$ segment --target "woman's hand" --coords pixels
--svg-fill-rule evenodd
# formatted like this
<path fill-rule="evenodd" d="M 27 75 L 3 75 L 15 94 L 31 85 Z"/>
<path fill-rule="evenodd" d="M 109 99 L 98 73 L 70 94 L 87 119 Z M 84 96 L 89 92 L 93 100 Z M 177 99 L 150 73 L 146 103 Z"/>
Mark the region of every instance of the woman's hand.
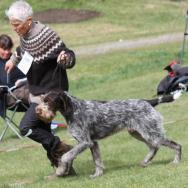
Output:
<path fill-rule="evenodd" d="M 9 74 L 11 71 L 15 66 L 15 64 L 10 60 L 8 60 L 5 65 L 5 71 Z"/>
<path fill-rule="evenodd" d="M 70 55 L 65 53 L 65 51 L 61 51 L 61 52 L 58 57 L 57 60 L 58 65 L 59 64 L 68 62 L 70 59 Z"/>
<path fill-rule="evenodd" d="M 61 52 L 58 57 L 57 59 L 57 63 L 61 66 L 66 69 L 67 68 L 71 65 L 72 61 L 72 58 L 69 53 L 64 52 L 66 51 L 61 51 Z"/>

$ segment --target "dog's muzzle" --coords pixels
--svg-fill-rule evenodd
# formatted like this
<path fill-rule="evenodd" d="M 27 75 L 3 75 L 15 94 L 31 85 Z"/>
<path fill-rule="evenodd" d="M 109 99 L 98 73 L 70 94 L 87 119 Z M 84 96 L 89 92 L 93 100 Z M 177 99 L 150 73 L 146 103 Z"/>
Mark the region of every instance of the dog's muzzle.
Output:
<path fill-rule="evenodd" d="M 37 115 L 39 118 L 40 119 L 45 122 L 48 123 L 52 121 L 56 115 L 56 113 L 49 109 L 48 106 L 42 103 L 38 105 L 37 105 L 35 109 L 35 111 Z"/>

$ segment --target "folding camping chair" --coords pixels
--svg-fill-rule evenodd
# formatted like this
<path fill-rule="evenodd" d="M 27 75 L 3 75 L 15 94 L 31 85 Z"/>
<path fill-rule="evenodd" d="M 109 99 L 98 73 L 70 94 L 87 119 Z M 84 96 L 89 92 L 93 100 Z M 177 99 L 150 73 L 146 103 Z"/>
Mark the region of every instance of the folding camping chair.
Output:
<path fill-rule="evenodd" d="M 184 53 L 186 45 L 186 38 L 188 34 L 188 9 L 186 14 L 185 21 L 185 25 L 184 36 L 182 46 L 180 57 L 180 62 L 183 63 Z"/>
<path fill-rule="evenodd" d="M 3 113 L 2 117 L 4 121 L 4 126 L 5 126 L 1 133 L 0 138 L 0 142 L 2 141 L 4 136 L 9 128 L 21 139 L 22 137 L 19 132 L 18 126 L 14 121 L 14 119 L 16 112 L 23 112 L 27 110 L 29 102 L 28 104 L 23 103 L 23 101 L 18 98 L 17 97 L 13 92 L 16 87 L 9 88 L 9 87 L 5 85 L 1 85 L 0 88 L 2 92 L 3 90 L 3 97 L 2 95 L 3 101 Z M 15 100 L 15 103 L 13 105 L 9 106 L 7 106 L 7 102 L 8 96 Z M 7 110 L 11 112 L 12 113 L 7 113 Z"/>

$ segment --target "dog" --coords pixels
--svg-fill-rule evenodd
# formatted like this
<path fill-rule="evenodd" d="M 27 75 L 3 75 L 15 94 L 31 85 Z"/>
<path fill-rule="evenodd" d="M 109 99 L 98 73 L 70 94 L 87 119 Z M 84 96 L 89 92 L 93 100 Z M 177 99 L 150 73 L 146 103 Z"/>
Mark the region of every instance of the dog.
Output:
<path fill-rule="evenodd" d="M 174 94 L 168 96 L 150 100 L 135 99 L 106 101 L 88 100 L 82 100 L 72 96 L 63 91 L 51 91 L 42 97 L 42 103 L 36 107 L 36 113 L 43 121 L 50 122 L 55 116 L 58 110 L 64 117 L 67 123 L 70 134 L 77 140 L 78 144 L 74 146 L 71 150 L 64 154 L 61 158 L 61 163 L 56 170 L 56 174 L 59 176 L 63 176 L 69 173 L 72 162 L 78 154 L 89 148 L 91 152 L 95 165 L 95 173 L 91 177 L 102 176 L 104 168 L 99 149 L 98 140 L 102 139 L 126 128 L 130 135 L 143 142 L 149 147 L 149 152 L 141 163 L 142 166 L 147 166 L 154 157 L 161 145 L 168 147 L 175 151 L 175 156 L 173 162 L 176 164 L 180 162 L 181 158 L 181 145 L 167 138 L 163 126 L 162 117 L 159 112 L 157 112 L 153 106 L 163 102 L 171 102 L 176 98 Z"/>

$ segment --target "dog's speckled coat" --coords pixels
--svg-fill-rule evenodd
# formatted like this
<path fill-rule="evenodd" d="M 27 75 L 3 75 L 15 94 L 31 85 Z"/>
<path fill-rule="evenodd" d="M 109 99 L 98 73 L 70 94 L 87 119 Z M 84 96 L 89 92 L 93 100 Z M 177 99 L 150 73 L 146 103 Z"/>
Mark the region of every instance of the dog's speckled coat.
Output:
<path fill-rule="evenodd" d="M 75 159 L 77 155 L 86 149 L 90 148 L 96 167 L 94 177 L 99 176 L 103 174 L 103 164 L 101 158 L 97 140 L 113 134 L 121 130 L 126 128 L 131 135 L 140 140 L 146 143 L 149 148 L 149 152 L 141 163 L 143 166 L 147 166 L 154 156 L 161 145 L 167 146 L 175 151 L 174 163 L 178 163 L 181 158 L 181 145 L 177 144 L 177 143 L 166 138 L 163 126 L 162 116 L 151 106 L 150 101 L 136 99 L 104 101 L 88 100 L 81 100 L 71 96 L 67 92 L 59 91 L 54 91 L 45 95 L 42 103 L 37 106 L 36 111 L 40 118 L 46 121 L 50 121 L 54 118 L 56 111 L 60 111 L 66 120 L 70 133 L 78 142 L 78 144 L 74 146 L 72 150 L 63 155 L 61 159 L 61 163 L 56 171 L 57 175 L 65 175 L 69 170 L 71 162 Z"/>

